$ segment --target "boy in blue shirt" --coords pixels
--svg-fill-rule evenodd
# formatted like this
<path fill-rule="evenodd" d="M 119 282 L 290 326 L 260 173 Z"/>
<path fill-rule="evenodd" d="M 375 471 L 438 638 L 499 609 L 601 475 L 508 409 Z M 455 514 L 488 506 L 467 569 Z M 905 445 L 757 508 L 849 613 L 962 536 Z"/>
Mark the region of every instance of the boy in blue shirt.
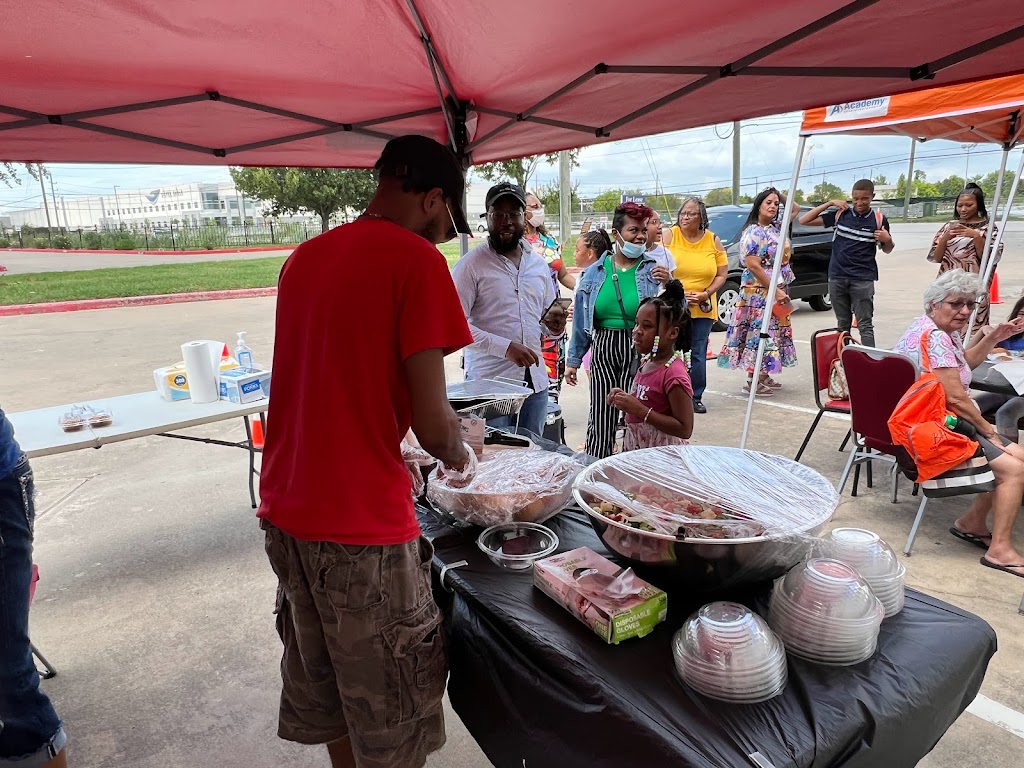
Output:
<path fill-rule="evenodd" d="M 833 227 L 834 231 L 829 273 L 829 285 L 830 297 L 840 330 L 849 332 L 855 315 L 862 345 L 875 347 L 873 316 L 874 283 L 878 280 L 876 253 L 879 247 L 886 253 L 890 253 L 894 247 L 887 218 L 878 211 L 872 210 L 871 203 L 874 198 L 874 185 L 870 179 L 860 179 L 854 183 L 851 196 L 852 205 L 843 200 L 831 200 L 816 207 L 801 216 L 800 221 L 803 225 Z"/>

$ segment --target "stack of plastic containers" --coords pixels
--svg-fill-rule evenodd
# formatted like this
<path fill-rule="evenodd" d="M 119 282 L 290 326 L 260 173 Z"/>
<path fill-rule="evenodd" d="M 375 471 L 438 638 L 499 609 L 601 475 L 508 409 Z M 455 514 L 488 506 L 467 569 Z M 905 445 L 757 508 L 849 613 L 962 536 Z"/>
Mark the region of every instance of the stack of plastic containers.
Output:
<path fill-rule="evenodd" d="M 776 581 L 771 600 L 770 626 L 781 638 L 789 652 L 804 659 L 820 663 L 841 666 L 856 664 L 869 658 L 876 651 L 880 625 L 884 615 L 884 608 L 867 583 L 852 566 L 834 559 L 816 558 L 801 564 Z"/>
<path fill-rule="evenodd" d="M 686 684 L 708 697 L 734 703 L 755 703 L 767 700 L 781 693 L 787 683 L 788 671 L 784 646 L 764 620 L 742 605 L 731 602 L 716 602 L 704 606 L 689 618 L 673 639 L 673 651 L 677 670 Z"/>
<path fill-rule="evenodd" d="M 876 534 L 870 531 L 856 528 L 836 528 L 822 540 L 821 547 L 824 556 L 844 562 L 856 569 L 860 575 L 869 585 L 884 607 L 886 617 L 893 616 L 903 610 L 906 567 L 899 561 L 895 552 Z"/>

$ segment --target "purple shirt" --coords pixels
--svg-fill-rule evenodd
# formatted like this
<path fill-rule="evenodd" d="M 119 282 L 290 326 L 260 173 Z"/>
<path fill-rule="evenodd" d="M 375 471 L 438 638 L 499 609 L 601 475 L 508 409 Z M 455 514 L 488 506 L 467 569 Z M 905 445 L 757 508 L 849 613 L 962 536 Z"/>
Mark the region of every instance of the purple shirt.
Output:
<path fill-rule="evenodd" d="M 638 372 L 633 383 L 631 394 L 655 412 L 665 415 L 672 415 L 668 395 L 672 387 L 681 386 L 692 397 L 693 390 L 689 372 L 684 361 L 680 358 L 675 358 L 668 367 L 660 363 L 652 373 Z M 644 423 L 644 418 L 626 413 L 625 418 L 626 424 Z"/>

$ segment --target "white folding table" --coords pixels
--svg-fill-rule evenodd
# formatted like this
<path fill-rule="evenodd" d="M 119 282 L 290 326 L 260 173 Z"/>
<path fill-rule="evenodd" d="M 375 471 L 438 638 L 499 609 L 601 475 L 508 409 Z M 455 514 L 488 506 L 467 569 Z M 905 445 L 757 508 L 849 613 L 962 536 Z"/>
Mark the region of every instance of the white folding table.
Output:
<path fill-rule="evenodd" d="M 194 404 L 189 399 L 173 402 L 166 401 L 155 391 L 110 398 L 78 401 L 112 412 L 114 422 L 108 427 L 86 428 L 72 432 L 64 432 L 59 423 L 60 417 L 76 404 L 71 404 L 7 414 L 14 427 L 18 443 L 29 458 L 59 454 L 89 448 L 100 448 L 105 445 L 147 436 L 159 436 L 244 449 L 249 453 L 249 488 L 252 507 L 256 508 L 255 478 L 259 475 L 255 462 L 256 453 L 262 453 L 262 447 L 253 445 L 251 416 L 257 415 L 265 428 L 265 413 L 270 401 L 266 399 L 241 405 L 222 400 L 207 404 Z M 228 441 L 177 433 L 184 429 L 242 417 L 247 437 L 241 441 Z"/>

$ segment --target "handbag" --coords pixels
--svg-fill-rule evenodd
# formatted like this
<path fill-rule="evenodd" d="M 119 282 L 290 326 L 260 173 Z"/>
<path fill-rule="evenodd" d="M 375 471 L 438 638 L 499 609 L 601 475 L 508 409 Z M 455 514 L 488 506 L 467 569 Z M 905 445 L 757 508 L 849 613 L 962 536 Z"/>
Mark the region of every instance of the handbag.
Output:
<path fill-rule="evenodd" d="M 842 332 L 837 341 L 837 356 L 830 366 L 827 393 L 830 399 L 842 401 L 849 400 L 849 391 L 847 379 L 841 359 L 842 350 L 847 345 L 853 342 L 852 336 L 846 332 Z"/>
<path fill-rule="evenodd" d="M 887 422 L 893 442 L 907 450 L 917 469 L 919 482 L 930 480 L 954 468 L 975 456 L 979 448 L 978 443 L 946 427 L 946 396 L 943 386 L 931 368 L 927 350 L 928 332 L 921 335 L 921 366 L 925 371 L 901 398 Z"/>
<path fill-rule="evenodd" d="M 613 267 L 612 277 L 617 299 L 627 331 L 628 330 L 631 335 L 634 327 L 634 322 L 630 320 L 626 312 L 619 282 L 619 277 L 614 271 L 614 265 Z M 627 370 L 629 378 L 632 381 L 636 376 L 639 371 L 641 363 L 640 358 L 635 349 L 631 346 L 629 366 Z"/>

